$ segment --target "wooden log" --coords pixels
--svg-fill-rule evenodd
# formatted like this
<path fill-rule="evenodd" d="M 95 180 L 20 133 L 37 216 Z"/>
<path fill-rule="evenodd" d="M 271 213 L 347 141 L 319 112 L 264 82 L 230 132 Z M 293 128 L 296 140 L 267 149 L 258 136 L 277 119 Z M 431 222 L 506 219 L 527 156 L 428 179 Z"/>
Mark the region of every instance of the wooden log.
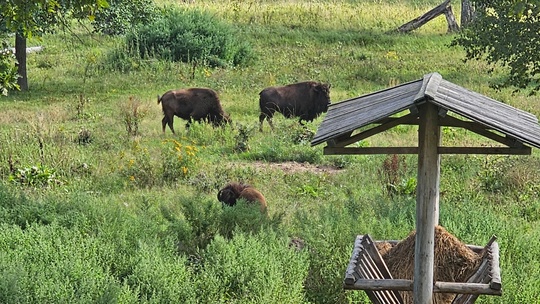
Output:
<path fill-rule="evenodd" d="M 455 32 L 459 31 L 459 26 L 456 20 L 452 11 L 451 5 L 448 5 L 445 11 L 444 12 L 448 25 L 448 27 L 447 32 L 452 33 L 450 32 Z"/>
<path fill-rule="evenodd" d="M 452 12 L 451 11 L 447 12 L 449 6 L 450 0 L 447 0 L 442 3 L 436 7 L 429 11 L 423 15 L 408 22 L 399 27 L 397 31 L 402 33 L 406 33 L 416 29 L 422 26 L 431 20 L 442 14 L 451 14 L 451 19 L 454 21 L 449 21 L 449 16 L 447 16 L 447 22 L 449 22 L 449 28 L 458 27 Z M 451 26 L 450 22 L 454 23 Z"/>
<path fill-rule="evenodd" d="M 433 284 L 433 293 L 453 293 L 462 294 L 485 295 L 501 295 L 501 290 L 492 289 L 489 284 L 479 283 L 451 282 L 444 282 L 438 281 Z M 347 289 L 360 290 L 382 291 L 383 290 L 406 291 L 411 291 L 415 288 L 412 280 L 402 279 L 358 279 L 353 285 L 347 286 Z"/>
<path fill-rule="evenodd" d="M 430 103 L 425 103 L 419 106 L 420 114 L 420 119 L 418 135 L 418 146 L 419 150 L 418 159 L 418 168 L 416 206 L 416 231 L 414 265 L 414 281 L 413 300 L 414 304 L 419 304 L 432 303 L 433 296 L 434 258 L 434 250 L 435 228 L 439 220 L 439 191 L 440 169 L 440 156 L 438 153 L 438 147 L 440 143 L 440 128 L 438 122 L 438 107 Z"/>

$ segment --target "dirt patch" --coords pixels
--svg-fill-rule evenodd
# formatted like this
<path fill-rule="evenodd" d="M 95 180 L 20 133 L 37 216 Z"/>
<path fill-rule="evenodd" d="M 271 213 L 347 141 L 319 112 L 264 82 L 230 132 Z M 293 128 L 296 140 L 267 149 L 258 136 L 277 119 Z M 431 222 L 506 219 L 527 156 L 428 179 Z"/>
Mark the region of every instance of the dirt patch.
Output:
<path fill-rule="evenodd" d="M 252 163 L 256 168 L 266 169 L 281 170 L 288 173 L 299 173 L 308 172 L 320 174 L 326 173 L 329 174 L 335 174 L 344 170 L 336 167 L 330 166 L 313 165 L 313 164 L 306 163 L 290 162 L 272 163 L 257 161 Z"/>

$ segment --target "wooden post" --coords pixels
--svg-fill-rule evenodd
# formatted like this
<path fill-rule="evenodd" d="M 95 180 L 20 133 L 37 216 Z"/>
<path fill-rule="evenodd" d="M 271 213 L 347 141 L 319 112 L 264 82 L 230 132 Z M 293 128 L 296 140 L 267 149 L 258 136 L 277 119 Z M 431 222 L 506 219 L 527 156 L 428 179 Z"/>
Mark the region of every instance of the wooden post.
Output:
<path fill-rule="evenodd" d="M 440 141 L 440 128 L 438 124 L 438 106 L 427 102 L 419 107 L 420 113 L 418 147 L 419 147 L 418 164 L 416 215 L 416 235 L 415 244 L 413 296 L 414 304 L 431 304 L 433 292 L 434 252 L 434 237 L 435 233 L 434 228 L 438 224 L 439 204 L 439 189 L 440 157 L 438 153 L 438 148 Z"/>

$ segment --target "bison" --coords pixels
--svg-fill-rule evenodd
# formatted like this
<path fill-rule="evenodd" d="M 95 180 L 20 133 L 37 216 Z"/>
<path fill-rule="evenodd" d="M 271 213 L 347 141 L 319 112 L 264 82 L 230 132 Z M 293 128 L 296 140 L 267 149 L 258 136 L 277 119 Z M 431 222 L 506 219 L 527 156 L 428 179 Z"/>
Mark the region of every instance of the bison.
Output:
<path fill-rule="evenodd" d="M 224 204 L 224 205 L 233 206 L 236 204 L 238 199 L 243 199 L 250 203 L 259 204 L 261 213 L 266 214 L 267 212 L 267 205 L 265 197 L 255 188 L 248 184 L 239 183 L 235 182 L 231 182 L 219 191 L 217 196 L 218 200 Z"/>
<path fill-rule="evenodd" d="M 272 118 L 275 112 L 280 112 L 285 118 L 299 117 L 299 123 L 303 125 L 302 120 L 308 121 L 312 121 L 322 113 L 326 112 L 330 103 L 329 90 L 330 92 L 330 85 L 312 81 L 307 81 L 283 86 L 266 88 L 259 93 L 260 97 L 259 101 L 260 111 L 259 119 L 260 125 L 260 131 L 262 131 L 263 125 L 263 121 L 266 119 L 273 130 Z"/>
<path fill-rule="evenodd" d="M 214 90 L 207 88 L 190 88 L 186 89 L 172 90 L 166 92 L 162 97 L 158 96 L 157 103 L 162 105 L 164 116 L 162 123 L 163 134 L 167 124 L 174 135 L 175 133 L 173 126 L 173 119 L 175 115 L 188 121 L 185 128 L 188 128 L 193 120 L 199 122 L 203 121 L 212 123 L 215 126 L 230 122 L 230 116 L 224 112 L 217 94 Z"/>

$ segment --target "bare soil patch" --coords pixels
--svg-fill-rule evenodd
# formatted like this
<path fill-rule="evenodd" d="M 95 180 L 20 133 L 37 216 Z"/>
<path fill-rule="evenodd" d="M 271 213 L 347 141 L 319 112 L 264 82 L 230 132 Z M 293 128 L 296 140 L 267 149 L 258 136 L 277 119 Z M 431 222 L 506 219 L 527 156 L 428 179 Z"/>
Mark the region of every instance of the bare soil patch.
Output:
<path fill-rule="evenodd" d="M 285 172 L 293 173 L 304 172 L 310 172 L 320 174 L 324 173 L 333 174 L 343 171 L 344 170 L 333 166 L 327 166 L 315 165 L 307 163 L 290 162 L 272 163 L 257 161 L 252 164 L 257 168 L 262 169 L 268 169 L 281 170 Z"/>

